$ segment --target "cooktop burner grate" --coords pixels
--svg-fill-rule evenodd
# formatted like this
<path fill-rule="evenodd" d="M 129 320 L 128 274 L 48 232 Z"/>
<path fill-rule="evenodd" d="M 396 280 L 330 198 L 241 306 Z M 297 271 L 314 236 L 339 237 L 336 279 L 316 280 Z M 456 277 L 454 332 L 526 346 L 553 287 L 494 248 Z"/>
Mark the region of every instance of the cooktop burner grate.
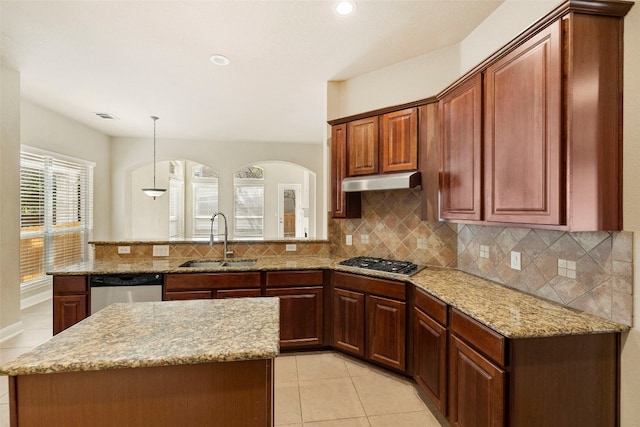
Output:
<path fill-rule="evenodd" d="M 398 274 L 409 275 L 415 273 L 418 269 L 417 265 L 410 262 L 384 259 L 380 258 L 366 257 L 361 256 L 348 259 L 341 262 L 338 264 L 345 266 L 365 269 L 385 272 Z"/>

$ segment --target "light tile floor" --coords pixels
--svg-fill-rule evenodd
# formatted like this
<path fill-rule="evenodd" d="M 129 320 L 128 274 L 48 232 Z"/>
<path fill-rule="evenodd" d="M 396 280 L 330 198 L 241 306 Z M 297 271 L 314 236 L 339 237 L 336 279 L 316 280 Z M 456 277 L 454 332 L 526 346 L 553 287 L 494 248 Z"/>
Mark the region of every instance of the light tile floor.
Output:
<path fill-rule="evenodd" d="M 426 399 L 421 399 L 413 382 L 402 377 L 356 359 L 336 352 L 322 352 L 283 354 L 276 359 L 275 370 L 275 425 L 285 427 L 432 427 L 450 426 Z M 52 337 L 52 305 L 50 300 L 22 310 L 22 319 L 25 330 L 19 335 L 0 343 L 0 364 L 10 360 Z M 0 376 L 0 427 L 9 427 L 8 394 L 7 376 Z"/>

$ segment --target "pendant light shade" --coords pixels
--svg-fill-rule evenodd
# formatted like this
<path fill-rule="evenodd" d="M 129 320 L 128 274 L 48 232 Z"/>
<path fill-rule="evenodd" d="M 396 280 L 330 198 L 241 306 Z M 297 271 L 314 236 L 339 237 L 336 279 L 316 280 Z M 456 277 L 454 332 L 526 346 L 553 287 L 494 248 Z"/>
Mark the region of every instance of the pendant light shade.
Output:
<path fill-rule="evenodd" d="M 156 186 L 156 122 L 159 118 L 155 116 L 151 116 L 154 125 L 153 142 L 154 151 L 153 152 L 153 188 L 143 188 L 142 190 L 147 196 L 152 197 L 155 201 L 156 197 L 159 197 L 166 193 L 166 189 L 158 188 Z"/>

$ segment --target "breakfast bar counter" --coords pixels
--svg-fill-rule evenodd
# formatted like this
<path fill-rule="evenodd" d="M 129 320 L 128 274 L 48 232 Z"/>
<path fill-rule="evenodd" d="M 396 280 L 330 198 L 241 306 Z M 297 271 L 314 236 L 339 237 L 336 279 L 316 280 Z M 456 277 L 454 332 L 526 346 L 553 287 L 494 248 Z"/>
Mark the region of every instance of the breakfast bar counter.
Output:
<path fill-rule="evenodd" d="M 9 375 L 11 426 L 30 426 L 109 425 L 130 426 L 211 425 L 211 421 L 227 426 L 273 426 L 273 360 L 279 353 L 279 298 L 245 298 L 243 299 L 178 301 L 111 305 L 61 333 L 29 352 L 0 367 L 0 374 Z"/>

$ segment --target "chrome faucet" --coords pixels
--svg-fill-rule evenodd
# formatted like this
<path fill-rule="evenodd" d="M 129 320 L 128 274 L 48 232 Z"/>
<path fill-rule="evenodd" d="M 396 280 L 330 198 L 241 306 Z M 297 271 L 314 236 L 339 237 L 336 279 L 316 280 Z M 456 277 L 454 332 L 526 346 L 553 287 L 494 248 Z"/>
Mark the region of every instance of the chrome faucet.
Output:
<path fill-rule="evenodd" d="M 224 219 L 224 233 L 223 254 L 223 258 L 225 262 L 227 259 L 228 252 L 227 248 L 228 244 L 228 230 L 227 219 L 225 215 L 221 212 L 217 212 L 212 215 L 211 220 L 210 240 L 209 244 L 212 245 L 214 241 L 213 226 L 215 218 L 219 215 Z"/>

